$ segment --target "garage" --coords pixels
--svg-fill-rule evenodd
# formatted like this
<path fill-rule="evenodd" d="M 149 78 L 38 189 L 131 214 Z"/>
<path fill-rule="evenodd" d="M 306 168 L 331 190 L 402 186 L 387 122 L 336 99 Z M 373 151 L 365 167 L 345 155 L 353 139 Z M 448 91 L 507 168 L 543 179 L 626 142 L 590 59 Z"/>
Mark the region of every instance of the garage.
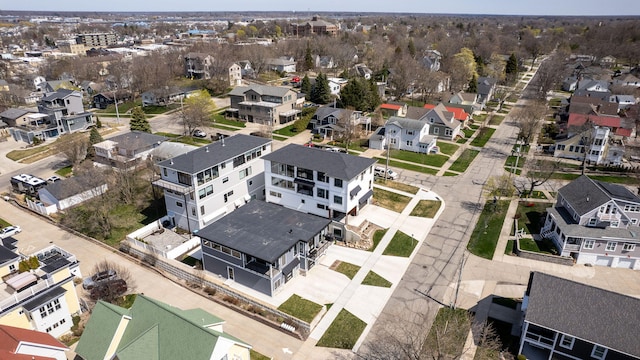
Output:
<path fill-rule="evenodd" d="M 610 266 L 612 261 L 612 258 L 605 256 L 598 256 L 596 260 L 596 261 L 595 265 L 600 266 Z"/>
<path fill-rule="evenodd" d="M 635 259 L 621 258 L 620 258 L 616 267 L 619 268 L 623 268 L 632 269 L 635 264 Z"/>

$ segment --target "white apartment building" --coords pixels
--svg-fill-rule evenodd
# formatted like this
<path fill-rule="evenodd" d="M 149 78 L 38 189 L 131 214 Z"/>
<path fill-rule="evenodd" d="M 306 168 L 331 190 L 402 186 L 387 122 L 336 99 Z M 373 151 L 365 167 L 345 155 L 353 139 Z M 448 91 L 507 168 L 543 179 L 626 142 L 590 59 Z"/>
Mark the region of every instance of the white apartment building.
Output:
<path fill-rule="evenodd" d="M 272 140 L 259 137 L 238 134 L 207 145 L 159 163 L 161 178 L 152 184 L 163 189 L 167 213 L 173 224 L 190 232 L 195 232 L 241 206 L 252 199 L 265 199 L 264 162 L 261 157 L 271 152 Z"/>

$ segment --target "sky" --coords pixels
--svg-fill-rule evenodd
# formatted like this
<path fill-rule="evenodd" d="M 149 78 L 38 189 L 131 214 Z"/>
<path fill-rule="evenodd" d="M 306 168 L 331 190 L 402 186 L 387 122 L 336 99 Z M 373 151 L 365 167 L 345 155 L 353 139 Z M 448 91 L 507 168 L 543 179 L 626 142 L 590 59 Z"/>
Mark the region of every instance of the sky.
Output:
<path fill-rule="evenodd" d="M 304 14 L 327 11 L 350 12 L 395 12 L 453 14 L 539 15 L 551 15 L 560 16 L 565 15 L 592 16 L 615 15 L 640 16 L 640 0 L 618 0 L 610 3 L 602 0 L 438 0 L 328 0 L 314 1 L 268 0 L 246 0 L 242 1 L 216 0 L 113 0 L 106 1 L 74 0 L 53 1 L 49 0 L 26 0 L 20 1 L 0 0 L 0 10 L 53 11 L 127 11 L 159 11 L 166 12 L 189 11 L 289 11 Z"/>

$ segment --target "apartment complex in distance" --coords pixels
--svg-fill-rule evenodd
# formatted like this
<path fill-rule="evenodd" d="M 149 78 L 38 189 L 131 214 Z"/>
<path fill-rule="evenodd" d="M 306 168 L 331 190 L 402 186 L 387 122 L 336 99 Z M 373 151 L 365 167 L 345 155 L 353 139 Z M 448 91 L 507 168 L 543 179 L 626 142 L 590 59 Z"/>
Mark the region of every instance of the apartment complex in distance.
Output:
<path fill-rule="evenodd" d="M 93 33 L 89 34 L 80 34 L 76 36 L 76 42 L 79 44 L 84 44 L 88 48 L 98 48 L 107 47 L 111 45 L 115 45 L 117 41 L 116 35 L 113 33 Z"/>

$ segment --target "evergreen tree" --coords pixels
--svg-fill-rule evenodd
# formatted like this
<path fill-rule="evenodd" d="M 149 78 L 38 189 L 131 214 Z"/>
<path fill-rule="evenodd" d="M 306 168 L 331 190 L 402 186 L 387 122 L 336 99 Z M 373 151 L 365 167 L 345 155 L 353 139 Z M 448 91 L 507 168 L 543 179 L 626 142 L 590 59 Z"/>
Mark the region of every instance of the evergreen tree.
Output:
<path fill-rule="evenodd" d="M 415 45 L 412 39 L 409 39 L 408 47 L 408 51 L 411 57 L 414 58 L 415 58 L 416 54 L 416 50 Z"/>
<path fill-rule="evenodd" d="M 471 79 L 468 85 L 467 92 L 472 93 L 477 93 L 478 78 L 476 74 L 474 74 Z"/>
<path fill-rule="evenodd" d="M 96 127 L 93 127 L 90 132 L 89 140 L 91 145 L 93 145 L 103 141 L 103 139 L 98 130 Z"/>
<path fill-rule="evenodd" d="M 374 81 L 368 81 L 362 78 L 352 78 L 341 91 L 340 100 L 341 98 L 341 107 L 345 108 L 350 107 L 360 111 L 374 111 L 376 107 L 380 104 L 380 98 L 378 94 L 377 87 Z"/>
<path fill-rule="evenodd" d="M 307 43 L 306 52 L 305 50 L 304 64 L 305 70 L 310 70 L 314 68 L 314 64 L 313 57 L 311 51 L 311 47 L 310 49 L 309 43 Z"/>
<path fill-rule="evenodd" d="M 517 73 L 518 67 L 518 61 L 514 53 L 512 53 L 509 58 L 506 64 L 505 68 L 505 72 L 508 76 L 510 75 L 514 75 Z"/>
<path fill-rule="evenodd" d="M 314 85 L 311 92 L 311 101 L 315 103 L 322 104 L 328 104 L 331 100 L 331 93 L 327 78 L 322 72 L 317 77 Z"/>
<path fill-rule="evenodd" d="M 146 118 L 146 115 L 140 106 L 133 108 L 131 113 L 130 128 L 131 131 L 139 131 L 151 133 L 151 127 L 149 123 Z"/>
<path fill-rule="evenodd" d="M 305 94 L 308 97 L 310 97 L 312 89 L 311 81 L 310 81 L 309 77 L 305 74 L 301 81 L 301 92 Z"/>
<path fill-rule="evenodd" d="M 96 126 L 98 129 L 102 128 L 102 123 L 99 117 L 96 116 Z"/>

